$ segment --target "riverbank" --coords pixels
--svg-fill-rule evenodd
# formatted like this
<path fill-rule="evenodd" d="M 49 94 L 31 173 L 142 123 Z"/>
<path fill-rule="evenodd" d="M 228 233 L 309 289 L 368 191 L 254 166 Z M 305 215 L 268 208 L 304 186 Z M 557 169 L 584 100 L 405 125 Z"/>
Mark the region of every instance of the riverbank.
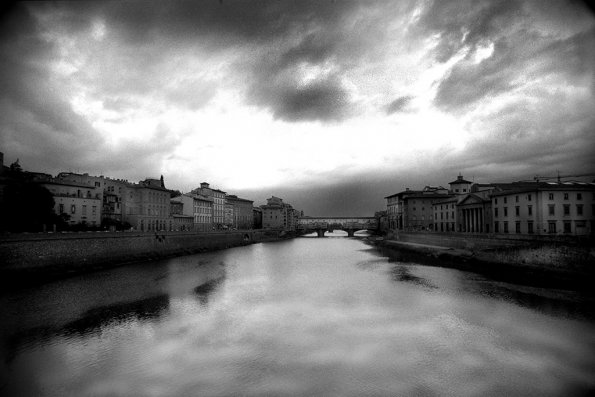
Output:
<path fill-rule="evenodd" d="M 418 238 L 413 234 L 406 234 L 400 239 L 369 239 L 386 255 L 396 260 L 407 262 L 419 262 L 433 266 L 446 267 L 483 274 L 493 279 L 537 287 L 567 289 L 589 292 L 593 289 L 592 282 L 595 278 L 595 258 L 593 245 L 582 243 L 506 240 L 492 241 L 488 244 L 473 242 L 466 242 L 463 237 L 449 236 L 448 240 L 442 240 L 439 246 L 435 237 L 420 233 Z"/>
<path fill-rule="evenodd" d="M 218 250 L 261 242 L 276 241 L 294 236 L 278 230 L 247 230 L 205 233 L 179 232 L 122 232 L 104 233 L 100 232 L 86 233 L 50 233 L 7 235 L 0 238 L 0 285 L 4 288 L 34 284 L 54 279 L 145 261 Z"/>

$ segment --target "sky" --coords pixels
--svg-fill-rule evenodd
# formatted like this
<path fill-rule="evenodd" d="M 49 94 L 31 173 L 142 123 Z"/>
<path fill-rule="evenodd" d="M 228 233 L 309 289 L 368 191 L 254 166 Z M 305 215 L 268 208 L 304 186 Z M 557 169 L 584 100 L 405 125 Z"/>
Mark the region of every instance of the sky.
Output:
<path fill-rule="evenodd" d="M 460 174 L 478 183 L 505 182 L 560 175 L 595 180 L 595 14 L 580 1 L 460 0 L 421 1 L 259 0 L 251 1 L 207 0 L 203 1 L 153 1 L 24 2 L 4 7 L 0 21 L 0 145 L 6 165 L 18 159 L 24 170 L 52 173 L 71 171 L 138 181 L 163 174 L 167 188 L 188 192 L 202 182 L 262 205 L 273 194 L 312 216 L 370 216 L 386 207 L 384 197 L 409 188 L 420 189 L 429 184 L 446 186 Z"/>

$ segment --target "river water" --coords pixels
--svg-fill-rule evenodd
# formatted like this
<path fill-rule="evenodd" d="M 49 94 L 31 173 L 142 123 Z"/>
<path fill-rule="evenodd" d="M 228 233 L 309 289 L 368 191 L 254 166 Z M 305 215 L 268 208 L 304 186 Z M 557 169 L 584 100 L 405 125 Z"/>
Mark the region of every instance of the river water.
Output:
<path fill-rule="evenodd" d="M 418 396 L 563 396 L 586 395 L 595 389 L 595 321 L 577 309 L 583 298 L 580 294 L 515 285 L 489 279 L 473 273 L 400 261 L 356 238 L 344 238 L 332 233 L 329 238 L 300 238 L 128 266 L 72 278 L 0 296 L 2 373 L 0 379 L 1 396 Z"/>

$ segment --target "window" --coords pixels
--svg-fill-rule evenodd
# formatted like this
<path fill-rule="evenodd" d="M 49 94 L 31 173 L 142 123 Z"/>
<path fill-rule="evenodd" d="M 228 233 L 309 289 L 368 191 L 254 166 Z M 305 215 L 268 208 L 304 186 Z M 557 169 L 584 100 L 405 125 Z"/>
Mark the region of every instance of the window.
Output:
<path fill-rule="evenodd" d="M 508 214 L 507 207 L 505 207 L 503 208 L 504 212 L 504 215 L 505 217 L 509 215 Z"/>
<path fill-rule="evenodd" d="M 521 225 L 520 221 L 516 221 L 518 222 L 515 222 L 515 233 L 520 234 L 521 232 Z"/>
<path fill-rule="evenodd" d="M 517 206 L 515 208 L 515 214 L 517 217 L 520 216 L 520 208 L 521 207 Z"/>
<path fill-rule="evenodd" d="M 530 204 L 528 207 L 528 215 L 531 216 L 532 214 L 532 207 Z"/>
<path fill-rule="evenodd" d="M 568 193 L 564 193 L 564 200 L 568 200 L 569 198 L 569 194 Z"/>
<path fill-rule="evenodd" d="M 583 206 L 582 204 L 578 204 L 576 207 L 577 211 L 577 215 L 582 216 L 583 214 Z"/>
<path fill-rule="evenodd" d="M 84 205 L 82 207 L 82 215 L 85 216 L 87 215 L 87 207 L 88 206 Z"/>
<path fill-rule="evenodd" d="M 519 202 L 519 197 L 517 194 L 515 197 L 515 202 L 519 203 L 517 202 Z"/>
<path fill-rule="evenodd" d="M 568 204 L 564 204 L 563 207 L 563 215 L 566 216 L 570 215 L 570 205 Z"/>
<path fill-rule="evenodd" d="M 497 217 L 498 217 L 498 208 L 495 208 L 494 211 L 494 216 Z"/>
<path fill-rule="evenodd" d="M 64 204 L 59 204 L 59 214 L 63 214 L 64 212 Z"/>
<path fill-rule="evenodd" d="M 552 233 L 550 234 L 556 233 L 556 222 L 548 222 L 548 233 Z"/>
<path fill-rule="evenodd" d="M 503 232 L 505 233 L 508 233 L 509 232 L 508 227 L 508 222 L 504 221 L 506 222 L 503 222 L 503 230 L 504 228 Z"/>
<path fill-rule="evenodd" d="M 582 194 L 581 193 L 577 193 L 577 200 L 582 200 Z"/>
<path fill-rule="evenodd" d="M 496 197 L 494 200 L 495 204 L 498 204 L 498 200 Z"/>
<path fill-rule="evenodd" d="M 548 197 L 550 201 L 551 200 L 554 200 L 554 195 L 553 193 L 549 193 Z"/>
<path fill-rule="evenodd" d="M 507 197 L 504 197 L 504 202 L 506 205 L 507 201 Z"/>
<path fill-rule="evenodd" d="M 75 214 L 76 212 L 76 207 L 73 203 L 73 205 L 71 205 L 71 214 Z"/>
<path fill-rule="evenodd" d="M 96 215 L 97 206 L 96 208 L 96 206 L 92 206 L 92 215 Z"/>
<path fill-rule="evenodd" d="M 564 221 L 564 233 L 571 233 L 571 222 L 569 221 Z"/>
<path fill-rule="evenodd" d="M 499 222 L 494 222 L 494 231 L 495 233 L 499 233 Z"/>
<path fill-rule="evenodd" d="M 530 194 L 527 195 L 527 200 L 530 201 L 532 200 L 532 195 Z"/>
<path fill-rule="evenodd" d="M 549 206 L 548 204 L 548 214 L 551 216 L 555 215 L 555 206 L 554 204 L 550 204 Z"/>
<path fill-rule="evenodd" d="M 528 221 L 527 225 L 527 229 L 529 234 L 533 234 L 534 232 L 534 226 L 533 221 Z"/>

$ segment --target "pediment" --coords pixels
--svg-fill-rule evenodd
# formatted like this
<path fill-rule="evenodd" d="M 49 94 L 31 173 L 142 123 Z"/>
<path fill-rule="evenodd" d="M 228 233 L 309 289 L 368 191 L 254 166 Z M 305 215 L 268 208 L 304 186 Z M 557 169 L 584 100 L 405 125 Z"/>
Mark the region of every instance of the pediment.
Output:
<path fill-rule="evenodd" d="M 482 198 L 472 194 L 468 195 L 458 203 L 459 206 L 466 205 L 478 204 L 482 204 L 484 201 Z"/>

